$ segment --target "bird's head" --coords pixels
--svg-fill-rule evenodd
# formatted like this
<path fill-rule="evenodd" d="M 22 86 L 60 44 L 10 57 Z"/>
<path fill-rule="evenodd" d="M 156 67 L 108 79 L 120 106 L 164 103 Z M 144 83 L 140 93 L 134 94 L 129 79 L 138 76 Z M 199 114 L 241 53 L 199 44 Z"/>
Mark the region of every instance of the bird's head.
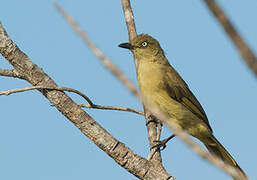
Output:
<path fill-rule="evenodd" d="M 135 55 L 137 58 L 144 57 L 149 57 L 147 58 L 155 57 L 158 55 L 163 55 L 163 51 L 161 47 L 160 46 L 158 41 L 152 37 L 146 34 L 140 34 L 131 41 L 131 43 L 123 43 L 119 45 L 119 47 L 128 49 L 132 51 Z"/>

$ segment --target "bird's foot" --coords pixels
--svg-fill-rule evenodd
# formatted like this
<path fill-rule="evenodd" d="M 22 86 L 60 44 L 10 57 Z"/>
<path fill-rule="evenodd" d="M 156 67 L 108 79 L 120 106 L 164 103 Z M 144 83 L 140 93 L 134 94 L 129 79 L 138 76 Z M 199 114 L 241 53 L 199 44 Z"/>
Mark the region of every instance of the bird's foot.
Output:
<path fill-rule="evenodd" d="M 153 142 L 158 143 L 151 148 L 151 149 L 158 148 L 160 148 L 161 151 L 165 149 L 167 146 L 168 145 L 166 145 L 168 141 L 169 141 L 176 136 L 173 134 L 171 136 L 165 139 L 160 141 L 161 140 L 156 140 Z"/>

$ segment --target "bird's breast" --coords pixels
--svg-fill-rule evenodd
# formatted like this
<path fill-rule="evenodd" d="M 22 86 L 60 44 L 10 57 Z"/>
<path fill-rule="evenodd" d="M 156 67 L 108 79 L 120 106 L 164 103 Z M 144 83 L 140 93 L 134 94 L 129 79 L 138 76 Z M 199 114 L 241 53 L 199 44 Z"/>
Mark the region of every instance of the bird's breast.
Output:
<path fill-rule="evenodd" d="M 150 95 L 157 92 L 161 89 L 164 84 L 163 80 L 164 72 L 163 72 L 161 67 L 159 67 L 160 65 L 150 62 L 146 63 L 142 62 L 139 65 L 138 69 L 138 73 L 137 75 L 139 87 L 142 94 L 146 96 Z"/>
<path fill-rule="evenodd" d="M 144 101 L 145 101 L 151 105 L 159 109 L 162 109 L 162 104 L 166 101 L 170 101 L 170 98 L 165 88 L 164 80 L 165 72 L 163 69 L 162 65 L 156 63 L 150 62 L 141 62 L 138 67 L 138 75 L 137 73 L 139 87 Z"/>

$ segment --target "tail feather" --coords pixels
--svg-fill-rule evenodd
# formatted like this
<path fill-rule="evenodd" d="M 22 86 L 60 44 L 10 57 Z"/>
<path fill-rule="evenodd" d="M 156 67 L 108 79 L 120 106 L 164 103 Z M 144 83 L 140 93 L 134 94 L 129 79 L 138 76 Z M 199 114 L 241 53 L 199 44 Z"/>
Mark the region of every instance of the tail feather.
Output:
<path fill-rule="evenodd" d="M 224 162 L 225 163 L 235 167 L 246 177 L 246 174 L 244 172 L 233 158 L 228 152 L 217 139 L 213 136 L 212 136 L 208 138 L 207 142 L 204 142 L 205 145 L 209 152 L 217 156 L 223 160 Z"/>

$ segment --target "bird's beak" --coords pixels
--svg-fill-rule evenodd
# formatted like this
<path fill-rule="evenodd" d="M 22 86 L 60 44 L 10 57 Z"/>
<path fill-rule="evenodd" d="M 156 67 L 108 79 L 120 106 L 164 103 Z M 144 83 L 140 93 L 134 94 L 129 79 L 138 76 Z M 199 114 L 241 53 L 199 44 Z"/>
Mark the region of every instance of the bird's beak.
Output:
<path fill-rule="evenodd" d="M 127 49 L 132 50 L 138 47 L 136 46 L 134 46 L 129 43 L 124 43 L 117 45 L 122 48 L 126 48 Z"/>

